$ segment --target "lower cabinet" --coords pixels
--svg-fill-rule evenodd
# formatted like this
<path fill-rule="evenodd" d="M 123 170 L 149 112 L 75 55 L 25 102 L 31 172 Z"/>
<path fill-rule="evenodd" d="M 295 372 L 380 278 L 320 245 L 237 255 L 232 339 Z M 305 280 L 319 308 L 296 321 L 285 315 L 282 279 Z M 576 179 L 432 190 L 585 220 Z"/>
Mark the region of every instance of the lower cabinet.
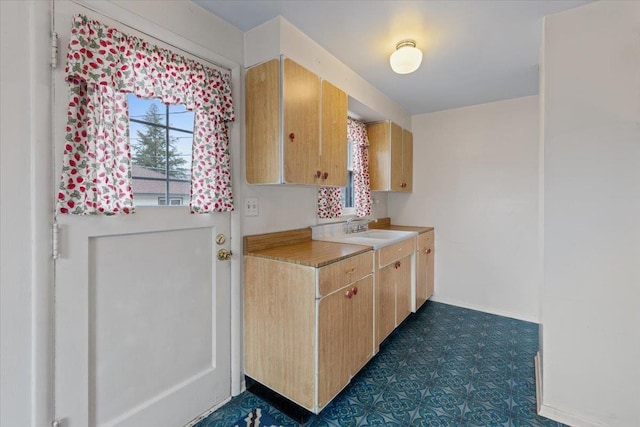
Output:
<path fill-rule="evenodd" d="M 252 256 L 245 256 L 244 322 L 245 338 L 245 371 L 248 376 L 312 412 L 317 413 L 333 399 L 350 381 L 352 377 L 374 354 L 373 252 L 368 252 L 318 268 Z"/>
<path fill-rule="evenodd" d="M 363 367 L 373 354 L 373 283 L 372 276 L 368 276 L 318 301 L 318 338 L 319 348 L 318 371 L 318 406 L 323 407 L 347 385 L 352 377 Z"/>
<path fill-rule="evenodd" d="M 376 348 L 410 313 L 412 309 L 411 291 L 412 281 L 412 260 L 415 250 L 415 238 L 411 238 L 380 249 L 376 251 L 376 294 Z"/>
<path fill-rule="evenodd" d="M 434 257 L 435 253 L 434 240 L 434 231 L 429 231 L 424 233 L 419 234 L 417 238 L 416 261 L 416 291 L 415 306 L 414 311 L 421 307 L 427 299 L 433 295 L 434 289 Z"/>

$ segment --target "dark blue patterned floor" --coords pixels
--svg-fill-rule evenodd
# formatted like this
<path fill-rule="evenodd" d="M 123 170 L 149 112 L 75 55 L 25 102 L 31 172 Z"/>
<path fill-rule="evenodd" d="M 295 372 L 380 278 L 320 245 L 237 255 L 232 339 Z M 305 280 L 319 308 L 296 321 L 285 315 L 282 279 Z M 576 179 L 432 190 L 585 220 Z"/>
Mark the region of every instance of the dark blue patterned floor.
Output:
<path fill-rule="evenodd" d="M 557 423 L 536 415 L 534 368 L 534 357 L 538 348 L 538 325 L 513 319 L 428 301 L 417 313 L 411 316 L 387 339 L 380 351 L 352 381 L 319 415 L 311 417 L 305 426 L 537 426 L 562 426 Z M 228 427 L 254 408 L 259 407 L 284 426 L 299 426 L 294 421 L 261 399 L 248 392 L 244 392 L 197 424 L 196 427 Z"/>

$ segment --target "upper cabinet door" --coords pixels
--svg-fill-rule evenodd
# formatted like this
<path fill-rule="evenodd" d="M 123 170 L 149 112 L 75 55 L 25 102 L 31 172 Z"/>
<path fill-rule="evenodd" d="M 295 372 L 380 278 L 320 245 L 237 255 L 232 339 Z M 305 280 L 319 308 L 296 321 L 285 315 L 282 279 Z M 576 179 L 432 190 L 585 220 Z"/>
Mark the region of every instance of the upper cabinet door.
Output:
<path fill-rule="evenodd" d="M 403 179 L 401 187 L 401 191 L 408 192 L 412 192 L 413 160 L 413 136 L 411 132 L 407 130 L 403 130 L 402 137 L 402 161 Z"/>
<path fill-rule="evenodd" d="M 347 115 L 348 103 L 346 93 L 324 79 L 322 83 L 321 136 L 320 156 L 321 160 L 319 185 L 343 187 L 347 185 Z"/>
<path fill-rule="evenodd" d="M 390 175 L 390 168 L 389 168 L 391 152 L 390 141 L 390 122 L 380 122 L 367 125 L 367 133 L 369 141 L 369 160 L 370 182 L 370 189 L 373 191 L 389 191 Z"/>
<path fill-rule="evenodd" d="M 413 140 L 411 132 L 404 130 L 397 124 L 387 121 L 367 125 L 367 131 L 370 144 L 369 149 L 369 162 L 371 191 L 387 191 L 412 192 L 413 156 Z"/>
<path fill-rule="evenodd" d="M 338 186 L 347 186 L 347 94 L 328 82 L 320 80 L 318 76 L 290 59 L 284 58 L 269 61 L 247 69 L 245 80 L 246 94 L 246 175 L 248 184 L 292 184 Z"/>
<path fill-rule="evenodd" d="M 288 59 L 284 59 L 283 88 L 283 123 L 284 183 L 309 184 L 315 184 L 317 180 L 316 171 L 320 170 L 319 158 L 320 148 L 319 128 L 320 106 L 320 80 L 318 76 L 303 67 Z"/>
<path fill-rule="evenodd" d="M 391 176 L 390 191 L 404 191 L 404 185 L 403 156 L 402 158 L 403 150 L 403 131 L 401 127 L 395 123 L 391 123 L 390 141 L 391 153 Z"/>
<path fill-rule="evenodd" d="M 249 184 L 279 183 L 281 179 L 280 172 L 280 75 L 280 62 L 277 58 L 260 65 L 248 69 L 245 78 L 246 157 L 246 179 Z"/>

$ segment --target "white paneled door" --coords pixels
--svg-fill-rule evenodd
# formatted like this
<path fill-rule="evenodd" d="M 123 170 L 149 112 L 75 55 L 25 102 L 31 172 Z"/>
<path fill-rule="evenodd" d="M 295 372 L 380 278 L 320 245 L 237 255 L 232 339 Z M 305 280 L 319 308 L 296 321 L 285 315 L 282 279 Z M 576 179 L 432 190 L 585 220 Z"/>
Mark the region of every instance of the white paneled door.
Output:
<path fill-rule="evenodd" d="M 191 215 L 187 206 L 141 207 L 132 215 L 74 217 L 61 215 L 57 219 L 59 226 L 59 256 L 55 264 L 55 415 L 64 427 L 109 426 L 156 427 L 181 426 L 200 414 L 230 397 L 230 262 L 216 259 L 218 250 L 229 249 L 230 214 Z M 70 2 L 56 2 L 55 23 L 60 39 L 61 60 L 55 75 L 55 132 L 56 174 L 60 171 L 66 121 L 67 86 L 64 80 L 63 70 L 72 14 L 82 13 L 111 25 L 111 21 Z M 221 244 L 215 238 L 223 234 L 227 240 Z"/>

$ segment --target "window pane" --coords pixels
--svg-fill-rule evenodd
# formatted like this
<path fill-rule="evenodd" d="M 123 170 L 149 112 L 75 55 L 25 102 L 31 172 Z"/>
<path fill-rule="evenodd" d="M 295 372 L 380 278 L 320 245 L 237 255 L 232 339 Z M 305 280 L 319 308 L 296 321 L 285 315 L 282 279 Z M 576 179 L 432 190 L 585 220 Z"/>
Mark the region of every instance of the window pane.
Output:
<path fill-rule="evenodd" d="M 353 174 L 352 142 L 351 139 L 348 139 L 347 156 L 347 186 L 342 188 L 341 195 L 344 208 L 350 208 L 354 207 Z"/>
<path fill-rule="evenodd" d="M 187 110 L 185 106 L 181 105 L 169 105 L 169 121 L 170 127 L 186 131 L 192 133 L 193 129 L 194 121 L 194 112 Z"/>
<path fill-rule="evenodd" d="M 191 152 L 194 114 L 180 105 L 167 106 L 157 100 L 143 100 L 129 94 L 130 134 L 134 199 L 137 206 L 159 206 L 182 205 L 184 199 L 189 197 L 190 189 Z"/>

